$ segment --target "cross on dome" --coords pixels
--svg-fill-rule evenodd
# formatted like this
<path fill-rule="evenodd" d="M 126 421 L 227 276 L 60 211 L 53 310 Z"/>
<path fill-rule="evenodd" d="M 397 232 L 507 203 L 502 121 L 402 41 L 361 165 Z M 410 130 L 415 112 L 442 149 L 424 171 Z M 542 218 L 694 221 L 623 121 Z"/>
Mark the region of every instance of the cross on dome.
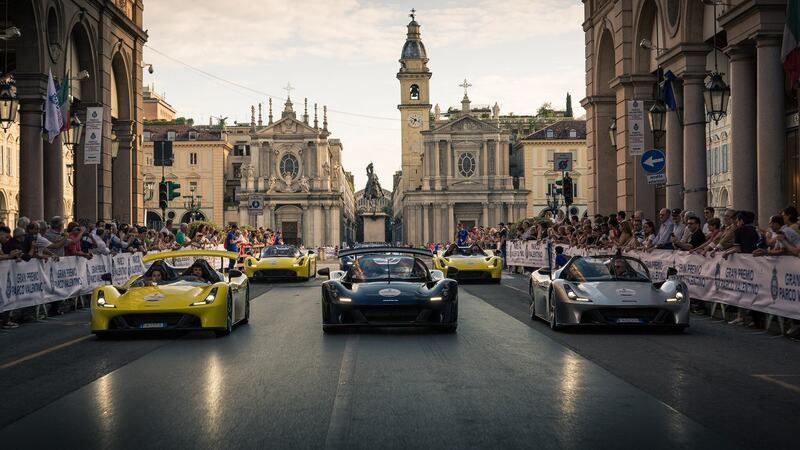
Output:
<path fill-rule="evenodd" d="M 411 10 L 411 13 L 408 15 L 411 17 L 412 21 L 415 20 L 415 15 L 416 11 L 413 7 Z"/>
<path fill-rule="evenodd" d="M 468 83 L 467 79 L 465 78 L 462 84 L 460 84 L 457 86 L 464 88 L 464 96 L 467 97 L 467 94 L 468 88 L 473 86 L 472 84 Z"/>
<path fill-rule="evenodd" d="M 291 86 L 290 82 L 287 82 L 287 83 L 286 87 L 282 88 L 287 92 L 287 99 L 289 99 L 291 94 L 291 91 L 296 89 L 295 88 Z"/>

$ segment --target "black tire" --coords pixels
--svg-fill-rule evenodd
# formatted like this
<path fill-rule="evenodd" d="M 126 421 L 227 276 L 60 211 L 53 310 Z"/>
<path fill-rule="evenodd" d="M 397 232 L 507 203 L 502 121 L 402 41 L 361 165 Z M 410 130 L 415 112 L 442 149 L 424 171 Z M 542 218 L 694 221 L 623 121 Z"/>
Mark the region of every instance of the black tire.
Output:
<path fill-rule="evenodd" d="M 440 328 L 440 332 L 449 334 L 456 333 L 457 329 L 457 323 L 453 323 L 455 324 L 448 324 Z"/>
<path fill-rule="evenodd" d="M 501 284 L 502 280 L 502 275 L 501 277 L 496 279 L 492 279 L 492 283 L 495 284 Z"/>
<path fill-rule="evenodd" d="M 555 331 L 561 330 L 562 326 L 557 323 L 556 307 L 553 293 L 551 290 L 549 297 L 548 303 L 549 315 L 548 314 L 550 328 Z"/>
<path fill-rule="evenodd" d="M 531 321 L 536 319 L 535 298 L 534 294 L 533 293 L 533 287 L 531 282 L 529 282 L 529 298 L 530 302 L 529 307 L 529 313 Z"/>
<path fill-rule="evenodd" d="M 339 334 L 345 331 L 341 328 L 326 324 L 323 324 L 322 327 L 324 333 L 327 334 Z"/>
<path fill-rule="evenodd" d="M 241 324 L 245 324 L 249 323 L 250 313 L 250 295 L 249 282 L 246 291 L 246 292 L 245 315 L 241 322 Z"/>
<path fill-rule="evenodd" d="M 223 330 L 215 330 L 216 337 L 222 337 L 227 336 L 231 333 L 233 324 L 233 317 L 232 319 L 233 311 L 233 304 L 231 295 L 229 290 L 227 298 L 227 309 L 226 328 Z"/>

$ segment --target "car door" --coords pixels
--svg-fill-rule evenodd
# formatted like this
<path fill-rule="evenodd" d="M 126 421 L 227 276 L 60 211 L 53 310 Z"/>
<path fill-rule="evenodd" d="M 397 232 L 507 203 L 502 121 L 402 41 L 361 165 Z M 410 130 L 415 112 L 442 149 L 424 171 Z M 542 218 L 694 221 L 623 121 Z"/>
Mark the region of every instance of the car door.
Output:
<path fill-rule="evenodd" d="M 230 280 L 230 285 L 234 306 L 234 322 L 238 322 L 244 318 L 246 297 L 247 280 L 246 276 L 243 275 Z"/>
<path fill-rule="evenodd" d="M 542 274 L 538 271 L 535 271 L 532 275 L 533 290 L 534 294 L 535 310 L 540 317 L 546 317 L 547 313 L 547 305 L 550 286 L 551 282 L 549 274 Z"/>

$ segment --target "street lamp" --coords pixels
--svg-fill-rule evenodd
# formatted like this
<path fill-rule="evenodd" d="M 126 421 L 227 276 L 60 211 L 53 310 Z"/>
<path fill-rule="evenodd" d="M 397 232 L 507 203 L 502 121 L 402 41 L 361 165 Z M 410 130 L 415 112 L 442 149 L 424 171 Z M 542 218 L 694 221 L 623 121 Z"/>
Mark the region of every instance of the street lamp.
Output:
<path fill-rule="evenodd" d="M 62 132 L 62 139 L 64 144 L 74 153 L 76 147 L 80 144 L 82 137 L 84 126 L 77 116 L 78 115 L 72 114 L 70 121 L 70 127 Z"/>
<path fill-rule="evenodd" d="M 19 101 L 18 97 L 16 95 L 16 87 L 13 79 L 9 76 L 4 79 L 0 80 L 0 124 L 5 132 L 15 122 L 18 109 Z"/>
<path fill-rule="evenodd" d="M 717 1 L 713 1 L 714 19 L 713 17 L 714 27 L 713 43 L 714 59 L 714 71 L 709 74 L 709 80 L 705 87 L 704 96 L 704 101 L 707 114 L 709 118 L 714 120 L 717 125 L 719 120 L 727 115 L 727 106 L 730 94 L 730 88 L 724 81 L 721 74 L 718 69 L 718 61 L 717 52 L 719 51 L 717 43 L 717 6 L 721 3 Z"/>
<path fill-rule="evenodd" d="M 663 101 L 659 99 L 655 101 L 653 105 L 648 111 L 651 131 L 657 141 L 665 132 L 665 121 L 667 110 Z"/>
<path fill-rule="evenodd" d="M 612 148 L 616 149 L 617 145 L 616 141 L 617 137 L 617 129 L 616 118 L 613 118 L 611 124 L 609 128 L 609 133 L 611 145 Z"/>

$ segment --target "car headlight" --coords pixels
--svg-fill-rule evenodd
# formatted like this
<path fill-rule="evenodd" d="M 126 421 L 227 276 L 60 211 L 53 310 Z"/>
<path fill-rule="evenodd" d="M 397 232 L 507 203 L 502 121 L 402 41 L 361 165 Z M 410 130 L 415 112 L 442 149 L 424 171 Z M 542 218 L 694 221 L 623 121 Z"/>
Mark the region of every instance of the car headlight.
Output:
<path fill-rule="evenodd" d="M 682 292 L 678 291 L 679 292 L 676 292 L 675 296 L 671 298 L 667 298 L 666 302 L 669 303 L 675 303 L 683 301 L 684 296 Z"/>
<path fill-rule="evenodd" d="M 568 285 L 564 285 L 564 289 L 567 294 L 568 299 L 572 301 L 583 302 L 590 302 L 591 300 L 587 298 L 578 296 L 572 288 Z"/>
<path fill-rule="evenodd" d="M 352 300 L 349 298 L 343 297 L 339 297 L 338 300 L 339 302 L 344 303 L 351 303 Z"/>
<path fill-rule="evenodd" d="M 213 288 L 209 293 L 204 300 L 197 302 L 192 303 L 191 306 L 198 306 L 207 305 L 213 303 L 216 297 L 217 292 L 217 288 Z"/>
<path fill-rule="evenodd" d="M 435 297 L 430 297 L 430 299 L 429 299 L 431 302 L 442 301 L 443 297 L 441 296 L 433 296 Z"/>
<path fill-rule="evenodd" d="M 110 304 L 106 302 L 104 293 L 105 292 L 101 291 L 98 293 L 97 302 L 97 306 L 101 308 L 116 308 L 115 304 Z"/>

